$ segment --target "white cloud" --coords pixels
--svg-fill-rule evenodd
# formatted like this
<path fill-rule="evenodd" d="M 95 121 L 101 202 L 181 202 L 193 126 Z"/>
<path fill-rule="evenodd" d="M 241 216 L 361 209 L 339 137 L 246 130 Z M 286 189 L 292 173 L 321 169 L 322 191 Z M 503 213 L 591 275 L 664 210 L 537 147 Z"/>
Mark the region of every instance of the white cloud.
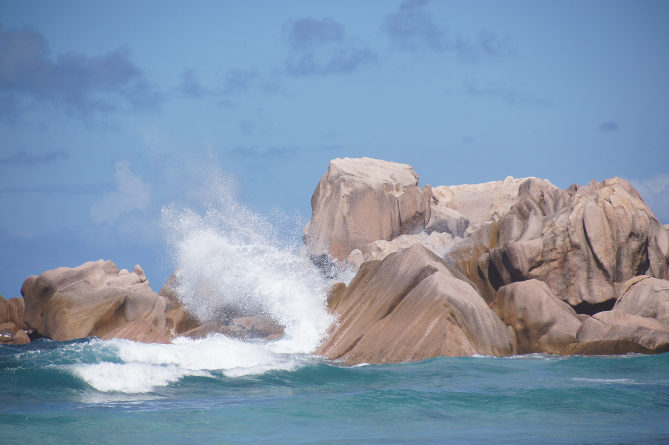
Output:
<path fill-rule="evenodd" d="M 630 180 L 630 182 L 637 190 L 651 209 L 662 223 L 669 224 L 669 174 L 663 173 L 652 177 L 639 180 Z"/>
<path fill-rule="evenodd" d="M 90 215 L 93 222 L 111 224 L 123 214 L 135 210 L 144 211 L 150 202 L 151 194 L 151 187 L 131 171 L 129 161 L 116 162 L 114 178 L 117 185 L 117 190 L 104 195 L 101 200 L 95 203 L 91 208 Z"/>

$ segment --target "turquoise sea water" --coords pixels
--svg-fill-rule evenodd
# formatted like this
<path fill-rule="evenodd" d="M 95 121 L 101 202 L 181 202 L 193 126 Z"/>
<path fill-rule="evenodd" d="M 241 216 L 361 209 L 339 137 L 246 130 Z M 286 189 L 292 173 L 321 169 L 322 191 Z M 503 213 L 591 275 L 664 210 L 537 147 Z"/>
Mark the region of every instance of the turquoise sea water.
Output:
<path fill-rule="evenodd" d="M 606 357 L 561 357 L 534 355 L 509 358 L 439 358 L 416 363 L 348 367 L 313 356 L 268 349 L 266 344 L 249 344 L 218 337 L 172 345 L 142 345 L 123 340 L 103 341 L 92 339 L 63 342 L 40 340 L 24 346 L 0 346 L 0 444 L 138 443 L 171 444 L 230 443 L 568 443 L 608 444 L 669 443 L 669 354 L 651 356 L 633 355 Z"/>

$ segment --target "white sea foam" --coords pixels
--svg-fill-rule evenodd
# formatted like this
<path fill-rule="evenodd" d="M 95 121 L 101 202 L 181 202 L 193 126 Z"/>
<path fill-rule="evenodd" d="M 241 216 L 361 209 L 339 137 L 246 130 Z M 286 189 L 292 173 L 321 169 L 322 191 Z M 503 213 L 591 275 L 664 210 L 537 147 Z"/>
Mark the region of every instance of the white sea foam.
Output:
<path fill-rule="evenodd" d="M 188 375 L 209 376 L 223 375 L 230 377 L 261 373 L 271 370 L 291 370 L 312 359 L 305 355 L 315 350 L 333 319 L 326 309 L 326 292 L 329 284 L 309 259 L 299 253 L 299 244 L 283 238 L 281 233 L 265 218 L 240 205 L 226 190 L 227 181 L 213 181 L 212 187 L 217 190 L 216 199 L 205 203 L 203 213 L 173 205 L 163 208 L 162 217 L 175 262 L 179 297 L 189 310 L 203 321 L 210 321 L 219 316 L 222 308 L 233 306 L 249 312 L 267 314 L 284 326 L 285 334 L 280 340 L 267 342 L 235 340 L 218 334 L 198 341 L 179 337 L 172 345 L 142 344 L 124 340 L 113 340 L 120 363 L 104 363 L 74 365 L 74 373 L 100 391 L 147 392 L 158 386 L 166 386 Z"/>
<path fill-rule="evenodd" d="M 590 383 L 611 384 L 634 384 L 635 382 L 634 380 L 625 378 L 614 379 L 596 378 L 581 378 L 575 377 L 570 379 L 573 381 L 584 382 Z"/>

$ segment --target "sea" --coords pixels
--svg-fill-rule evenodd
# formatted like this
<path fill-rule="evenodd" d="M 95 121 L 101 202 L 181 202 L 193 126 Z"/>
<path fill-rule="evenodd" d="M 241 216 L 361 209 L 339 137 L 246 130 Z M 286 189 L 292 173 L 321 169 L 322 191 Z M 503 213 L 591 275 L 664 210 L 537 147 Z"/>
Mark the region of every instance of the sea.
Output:
<path fill-rule="evenodd" d="M 351 280 L 352 271 L 317 268 L 275 217 L 262 217 L 240 204 L 226 193 L 219 193 L 215 201 L 196 209 L 177 206 L 164 207 L 162 214 L 170 260 L 175 266 L 179 299 L 204 322 L 219 317 L 223 309 L 233 307 L 269 315 L 286 327 L 283 338 L 272 341 L 232 339 L 218 333 L 202 339 L 177 338 L 169 345 L 89 338 L 58 342 L 43 338 L 26 345 L 0 345 L 0 445 L 17 444 L 220 444 L 233 443 L 522 444 L 646 444 L 669 443 L 669 354 L 605 356 L 598 357 L 534 355 L 507 357 L 442 357 L 414 363 L 348 365 L 313 354 L 335 319 L 326 309 L 327 288 L 334 282 Z"/>

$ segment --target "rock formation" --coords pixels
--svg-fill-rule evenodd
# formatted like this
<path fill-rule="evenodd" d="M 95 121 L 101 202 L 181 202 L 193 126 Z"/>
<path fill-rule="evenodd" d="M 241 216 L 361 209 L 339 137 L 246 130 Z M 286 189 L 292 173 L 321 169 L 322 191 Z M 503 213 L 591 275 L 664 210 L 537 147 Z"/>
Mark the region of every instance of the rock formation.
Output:
<path fill-rule="evenodd" d="M 305 229 L 305 240 L 314 253 L 330 255 L 360 269 L 349 287 L 333 287 L 328 302 L 340 320 L 319 350 L 324 355 L 351 363 L 414 360 L 438 355 L 505 354 L 500 343 L 476 343 L 475 339 L 488 338 L 477 322 L 487 312 L 481 307 L 460 300 L 486 302 L 508 327 L 510 334 L 499 332 L 499 322 L 489 322 L 501 343 L 510 342 L 518 353 L 536 352 L 586 354 L 665 351 L 669 316 L 669 234 L 627 180 L 615 178 L 562 190 L 547 181 L 535 178 L 508 179 L 483 184 L 418 188 L 418 177 L 410 166 L 365 159 L 333 160 L 312 197 L 313 217 Z M 426 248 L 437 254 L 427 261 Z M 437 341 L 439 335 L 458 341 Z"/>
<path fill-rule="evenodd" d="M 646 276 L 640 276 L 632 279 L 627 282 L 621 295 L 618 299 L 613 309 L 615 311 L 620 311 L 629 314 L 654 319 L 661 323 L 665 328 L 669 329 L 669 281 L 665 280 L 661 280 Z"/>
<path fill-rule="evenodd" d="M 553 295 L 545 283 L 534 279 L 515 283 L 501 287 L 498 291 L 492 307 L 495 312 L 499 315 L 503 322 L 513 329 L 517 340 L 517 353 L 523 353 L 540 352 L 553 353 L 561 352 L 567 346 L 577 341 L 576 335 L 582 324 L 573 308 Z"/>
<path fill-rule="evenodd" d="M 377 240 L 390 240 L 402 234 L 411 233 L 417 230 L 422 230 L 429 217 L 429 196 L 425 197 L 423 192 L 418 186 L 418 176 L 409 165 L 366 158 L 356 159 L 344 158 L 331 161 L 327 173 L 322 176 L 312 197 L 312 218 L 305 228 L 303 239 L 313 255 L 320 255 L 326 253 L 339 260 L 343 260 L 354 249 Z"/>
<path fill-rule="evenodd" d="M 0 294 L 0 344 L 23 344 L 31 342 L 28 335 L 23 329 L 24 323 L 23 321 L 25 304 L 23 298 L 16 298 L 5 300 Z"/>
<path fill-rule="evenodd" d="M 356 269 L 364 262 L 372 260 L 381 260 L 391 253 L 398 251 L 416 244 L 420 244 L 427 248 L 439 256 L 444 256 L 448 250 L 462 240 L 462 238 L 454 237 L 449 233 L 442 233 L 434 231 L 428 235 L 424 232 L 418 234 L 408 235 L 402 235 L 390 241 L 382 240 L 378 240 L 353 250 L 346 258 L 346 263 Z"/>
<path fill-rule="evenodd" d="M 572 189 L 571 197 L 561 190 L 529 190 L 524 199 L 515 205 L 493 226 L 480 229 L 494 232 L 480 238 L 490 243 L 473 247 L 478 252 L 484 252 L 477 260 L 477 270 L 472 269 L 472 246 L 454 249 L 449 257 L 472 279 L 482 284 L 479 289 L 487 300 L 492 300 L 495 291 L 506 284 L 535 278 L 546 283 L 554 294 L 582 312 L 593 313 L 598 311 L 602 303 L 611 307 L 627 280 L 642 273 L 663 279 L 667 278 L 667 260 L 669 256 L 669 240 L 662 226 L 629 183 L 616 177 L 601 183 L 593 182 L 589 186 Z"/>
<path fill-rule="evenodd" d="M 166 325 L 167 335 L 171 338 L 182 336 L 196 339 L 206 337 L 213 334 L 222 334 L 230 337 L 242 339 L 255 339 L 274 340 L 283 336 L 284 328 L 267 315 L 251 312 L 249 308 L 234 307 L 230 305 L 224 305 L 217 311 L 215 320 L 200 320 L 187 309 L 178 299 L 178 276 L 174 272 L 160 290 L 160 294 L 166 301 Z"/>
<path fill-rule="evenodd" d="M 144 320 L 157 332 L 162 335 L 165 331 L 165 303 L 162 297 L 152 291 L 141 267 L 136 266 L 133 271 L 120 270 L 110 261 L 93 261 L 74 268 L 63 267 L 47 271 L 38 276 L 32 276 L 25 280 L 21 290 L 25 300 L 25 324 L 42 336 L 57 340 L 65 340 L 90 336 L 107 337 L 113 332 L 123 332 L 122 338 L 132 337 L 129 333 L 138 332 L 145 337 L 146 330 L 137 330 L 137 320 Z M 135 330 L 115 331 L 132 322 Z"/>
<path fill-rule="evenodd" d="M 365 262 L 350 285 L 330 300 L 333 312 L 339 315 L 339 321 L 317 352 L 327 357 L 353 363 L 382 363 L 417 360 L 438 356 L 487 355 L 509 355 L 512 351 L 513 345 L 507 328 L 460 273 L 421 245 L 416 245 L 389 255 L 384 260 Z"/>

